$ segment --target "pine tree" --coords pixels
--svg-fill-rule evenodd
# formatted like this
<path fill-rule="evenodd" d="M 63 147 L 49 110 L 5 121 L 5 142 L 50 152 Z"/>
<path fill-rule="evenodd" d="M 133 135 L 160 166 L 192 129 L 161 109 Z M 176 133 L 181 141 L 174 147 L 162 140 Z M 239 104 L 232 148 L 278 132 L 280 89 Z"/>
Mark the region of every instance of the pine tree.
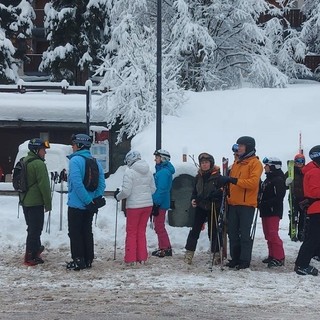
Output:
<path fill-rule="evenodd" d="M 49 72 L 53 81 L 57 81 L 65 79 L 71 83 L 80 84 L 84 84 L 93 68 L 98 62 L 101 49 L 108 38 L 107 30 L 108 18 L 108 8 L 105 0 L 95 0 L 97 1 L 81 0 L 74 1 L 66 0 L 59 0 L 45 5 L 45 28 L 49 45 L 48 49 L 43 54 L 43 60 L 39 69 Z"/>
<path fill-rule="evenodd" d="M 270 8 L 265 0 L 227 0 L 223 1 L 203 0 L 175 0 L 173 8 L 177 11 L 171 21 L 171 42 L 175 52 L 173 56 L 177 57 L 177 64 L 181 64 L 181 84 L 184 88 L 199 91 L 236 87 L 241 86 L 242 81 L 249 82 L 255 86 L 282 87 L 288 83 L 288 77 L 281 71 L 290 69 L 284 67 L 280 70 L 277 64 L 273 64 L 273 53 L 270 47 L 270 41 L 265 29 L 259 25 L 259 19 L 263 14 L 267 14 Z M 283 59 L 283 65 L 289 61 Z M 282 57 L 292 59 L 289 55 Z"/>
<path fill-rule="evenodd" d="M 300 32 L 290 26 L 289 22 L 285 19 L 285 15 L 291 8 L 295 1 L 296 0 L 278 0 L 278 7 L 270 5 L 268 12 L 271 17 L 272 18 L 262 25 L 262 27 L 265 31 L 267 40 L 266 45 L 269 49 L 269 55 L 272 65 L 278 69 L 291 79 L 311 76 L 311 74 L 309 70 L 303 63 L 306 53 L 306 47 L 300 36 Z"/>
<path fill-rule="evenodd" d="M 4 1 L 0 5 L 0 83 L 8 83 L 15 82 L 18 77 L 17 72 L 19 64 L 26 59 L 26 54 L 27 48 L 26 39 L 31 37 L 31 34 L 33 25 L 32 20 L 36 17 L 30 1 L 22 0 Z"/>
<path fill-rule="evenodd" d="M 308 54 L 315 54 L 320 55 L 320 0 L 306 0 L 304 4 L 301 9 L 305 16 L 306 16 L 306 20 L 303 25 L 301 32 L 301 36 L 304 42 L 307 46 Z M 318 66 L 314 72 L 317 79 L 320 79 L 320 66 Z"/>

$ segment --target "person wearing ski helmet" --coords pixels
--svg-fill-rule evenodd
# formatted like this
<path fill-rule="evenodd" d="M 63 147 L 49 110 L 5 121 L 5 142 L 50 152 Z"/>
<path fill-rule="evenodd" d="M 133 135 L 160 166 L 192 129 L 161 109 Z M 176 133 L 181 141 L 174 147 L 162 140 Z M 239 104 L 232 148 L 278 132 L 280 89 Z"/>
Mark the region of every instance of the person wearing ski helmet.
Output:
<path fill-rule="evenodd" d="M 44 262 L 40 255 L 43 251 L 44 247 L 41 243 L 41 234 L 43 229 L 44 219 L 44 213 L 51 211 L 52 207 L 51 193 L 49 177 L 47 167 L 44 162 L 45 160 L 46 150 L 50 148 L 49 142 L 39 138 L 34 138 L 29 141 L 28 146 L 29 151 L 27 155 L 24 159 L 27 167 L 27 181 L 28 187 L 25 194 L 19 194 L 20 200 L 23 210 L 27 227 L 26 251 L 25 255 L 24 264 L 28 266 L 33 266 L 44 263 Z"/>
<path fill-rule="evenodd" d="M 263 167 L 259 159 L 256 155 L 255 143 L 255 139 L 249 136 L 241 136 L 236 142 L 237 148 L 233 148 L 237 156 L 232 166 L 228 176 L 222 176 L 220 180 L 222 184 L 229 184 L 229 193 L 227 198 L 228 206 L 228 230 L 230 253 L 231 259 L 227 265 L 229 268 L 242 269 L 249 268 L 251 260 L 253 243 L 253 235 L 251 232 L 251 227 L 254 221 L 254 215 L 258 197 L 260 178 L 263 171 Z"/>
<path fill-rule="evenodd" d="M 219 180 L 221 176 L 219 167 L 215 165 L 214 157 L 205 151 L 198 156 L 199 166 L 198 172 L 195 178 L 194 187 L 191 197 L 191 204 L 195 209 L 195 216 L 192 227 L 188 235 L 185 247 L 186 250 L 184 260 L 188 264 L 192 264 L 193 259 L 197 244 L 203 224 L 208 220 L 208 234 L 210 242 L 210 249 L 212 253 L 219 252 L 219 244 L 222 240 L 218 241 L 218 237 L 217 226 L 215 222 L 215 218 L 219 212 L 222 198 L 222 187 Z"/>
<path fill-rule="evenodd" d="M 283 215 L 283 200 L 286 193 L 286 189 L 284 173 L 281 169 L 282 163 L 280 159 L 276 157 L 265 157 L 263 160 L 266 178 L 261 184 L 260 189 L 258 207 L 259 205 L 260 214 L 264 235 L 267 242 L 268 250 L 268 257 L 261 262 L 266 263 L 269 268 L 276 267 L 284 266 L 285 255 L 282 241 L 279 235 L 279 225 Z"/>
<path fill-rule="evenodd" d="M 86 189 L 84 183 L 86 172 L 86 158 L 93 158 L 90 149 L 92 142 L 91 137 L 86 134 L 79 133 L 71 136 L 71 142 L 73 153 L 68 156 L 69 161 L 68 184 L 68 235 L 70 239 L 70 248 L 72 260 L 66 266 L 67 270 L 73 270 L 78 271 L 87 268 L 91 268 L 94 257 L 94 240 L 92 230 L 93 215 L 98 212 L 98 207 L 97 200 L 102 198 L 106 186 L 103 169 L 100 163 L 97 160 L 98 170 L 99 170 L 98 185 L 96 189 L 92 191 Z"/>
<path fill-rule="evenodd" d="M 152 195 L 156 190 L 153 176 L 146 161 L 141 158 L 141 153 L 135 150 L 131 150 L 126 154 L 124 162 L 127 166 L 123 178 L 122 186 L 120 190 L 115 191 L 114 198 L 118 201 L 126 198 L 126 229 L 125 250 L 124 261 L 128 266 L 132 266 L 138 263 L 146 263 L 148 256 L 146 234 L 147 223 L 151 213 L 153 204 Z"/>
<path fill-rule="evenodd" d="M 307 236 L 301 246 L 296 260 L 294 269 L 297 274 L 302 275 L 311 275 L 318 276 L 318 269 L 310 265 L 311 259 L 319 253 L 320 245 L 320 145 L 315 145 L 309 152 L 310 162 L 302 168 L 303 180 L 304 199 L 308 200 L 307 213 L 308 224 L 307 229 Z"/>
<path fill-rule="evenodd" d="M 159 149 L 154 152 L 155 160 L 155 169 L 154 178 L 155 182 L 156 190 L 152 196 L 153 200 L 152 218 L 154 223 L 154 229 L 157 235 L 158 239 L 158 249 L 152 252 L 152 256 L 156 256 L 161 258 L 167 256 L 172 256 L 172 250 L 170 240 L 167 231 L 165 227 L 165 219 L 167 210 L 170 208 L 170 194 L 172 186 L 172 177 L 175 172 L 175 168 L 170 161 L 170 153 L 163 149 Z"/>
<path fill-rule="evenodd" d="M 305 165 L 305 156 L 300 153 L 294 156 L 294 179 L 288 176 L 288 171 L 285 174 L 287 190 L 291 184 L 293 186 L 292 195 L 293 214 L 298 220 L 298 229 L 297 236 L 290 240 L 295 241 L 303 241 L 305 236 L 305 224 L 306 214 L 304 210 L 300 207 L 299 203 L 304 200 L 303 187 L 303 177 L 302 170 Z M 290 218 L 289 229 L 289 237 L 291 233 L 291 220 Z M 291 214 L 289 212 L 289 217 Z"/>

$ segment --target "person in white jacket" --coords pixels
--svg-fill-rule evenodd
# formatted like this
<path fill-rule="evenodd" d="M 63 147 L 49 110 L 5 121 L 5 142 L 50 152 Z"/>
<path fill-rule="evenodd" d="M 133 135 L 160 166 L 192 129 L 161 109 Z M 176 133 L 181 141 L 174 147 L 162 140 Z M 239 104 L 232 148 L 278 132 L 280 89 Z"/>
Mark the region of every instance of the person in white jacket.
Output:
<path fill-rule="evenodd" d="M 148 220 L 150 216 L 153 204 L 152 195 L 156 189 L 153 176 L 146 161 L 142 160 L 139 152 L 132 150 L 125 157 L 125 162 L 128 167 L 124 174 L 121 190 L 115 191 L 114 196 L 117 201 L 124 199 L 126 199 L 126 228 L 125 251 L 124 260 L 126 264 L 131 265 L 138 263 L 144 263 L 148 257 L 146 235 L 146 229 Z"/>

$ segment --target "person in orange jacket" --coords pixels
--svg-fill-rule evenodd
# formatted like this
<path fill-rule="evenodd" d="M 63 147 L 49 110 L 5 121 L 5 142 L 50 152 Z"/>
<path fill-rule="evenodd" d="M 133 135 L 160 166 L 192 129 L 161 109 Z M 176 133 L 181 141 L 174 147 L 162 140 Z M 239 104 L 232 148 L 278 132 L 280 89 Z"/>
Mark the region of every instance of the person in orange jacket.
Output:
<path fill-rule="evenodd" d="M 318 276 L 318 269 L 310 265 L 310 262 L 313 257 L 319 253 L 320 249 L 320 144 L 310 149 L 309 156 L 312 161 L 307 164 L 302 170 L 303 176 L 303 187 L 306 204 L 308 221 L 306 237 L 300 248 L 295 264 L 294 271 L 300 275 L 309 275 Z"/>
<path fill-rule="evenodd" d="M 238 159 L 233 164 L 230 171 L 229 176 L 222 176 L 221 179 L 222 184 L 229 183 L 228 208 L 228 213 L 227 217 L 228 223 L 228 230 L 230 253 L 231 259 L 227 265 L 230 268 L 234 268 L 238 270 L 249 268 L 251 261 L 253 242 L 252 229 L 254 218 L 255 209 L 257 205 L 260 180 L 263 170 L 262 164 L 256 155 L 255 142 L 254 138 L 247 136 L 242 136 L 237 140 L 236 149 L 233 145 L 233 150 L 237 155 Z"/>

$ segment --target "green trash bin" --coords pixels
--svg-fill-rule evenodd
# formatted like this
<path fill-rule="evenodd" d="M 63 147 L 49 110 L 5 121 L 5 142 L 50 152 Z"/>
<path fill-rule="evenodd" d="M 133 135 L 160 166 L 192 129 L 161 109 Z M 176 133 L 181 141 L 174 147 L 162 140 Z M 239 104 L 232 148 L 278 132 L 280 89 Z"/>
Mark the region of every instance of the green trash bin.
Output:
<path fill-rule="evenodd" d="M 192 227 L 194 218 L 195 210 L 191 205 L 191 197 L 194 185 L 195 178 L 188 174 L 183 174 L 175 177 L 172 184 L 171 197 L 171 207 L 168 213 L 168 222 L 170 226 L 177 227 Z"/>

